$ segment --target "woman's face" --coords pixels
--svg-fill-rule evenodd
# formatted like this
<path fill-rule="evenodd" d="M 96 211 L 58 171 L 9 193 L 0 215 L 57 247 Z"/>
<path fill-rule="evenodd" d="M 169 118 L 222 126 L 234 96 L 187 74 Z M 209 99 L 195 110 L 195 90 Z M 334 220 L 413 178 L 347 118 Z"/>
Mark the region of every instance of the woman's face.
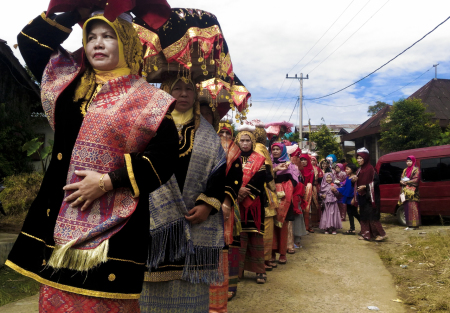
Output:
<path fill-rule="evenodd" d="M 311 163 L 314 167 L 315 166 L 317 165 L 317 161 L 315 159 L 311 159 Z"/>
<path fill-rule="evenodd" d="M 361 166 L 364 164 L 364 159 L 360 156 L 358 156 L 357 159 L 358 164 Z"/>
<path fill-rule="evenodd" d="M 195 102 L 196 92 L 193 87 L 191 83 L 185 84 L 182 80 L 178 80 L 174 86 L 172 90 L 171 94 L 176 100 L 175 109 L 180 112 L 183 113 L 187 111 L 192 108 Z"/>
<path fill-rule="evenodd" d="M 327 167 L 327 163 L 325 162 L 323 162 L 321 168 L 322 166 L 322 170 L 326 170 Z"/>
<path fill-rule="evenodd" d="M 326 180 L 327 183 L 330 184 L 332 183 L 332 179 L 331 175 L 327 175 Z"/>
<path fill-rule="evenodd" d="M 247 135 L 242 135 L 240 138 L 239 145 L 241 149 L 243 152 L 247 152 L 251 150 L 252 148 L 252 142 L 249 136 Z"/>
<path fill-rule="evenodd" d="M 407 166 L 410 167 L 414 164 L 413 163 L 412 160 L 408 159 L 406 162 Z"/>
<path fill-rule="evenodd" d="M 349 176 L 353 173 L 351 169 L 352 168 L 346 167 L 345 171 L 348 176 Z"/>
<path fill-rule="evenodd" d="M 336 166 L 335 169 L 336 173 L 340 173 L 341 171 L 340 167 L 338 166 Z"/>
<path fill-rule="evenodd" d="M 224 137 L 227 139 L 231 139 L 231 134 L 227 133 L 229 132 L 225 130 L 221 130 L 219 133 L 219 136 Z"/>
<path fill-rule="evenodd" d="M 113 28 L 103 21 L 92 21 L 89 25 L 90 30 L 88 29 L 85 51 L 87 59 L 93 68 L 102 71 L 109 71 L 114 69 L 119 62 L 119 45 L 116 33 Z"/>
<path fill-rule="evenodd" d="M 303 169 L 303 165 L 302 167 L 300 160 L 298 156 L 291 156 L 290 158 L 292 163 L 298 167 L 299 169 Z"/>
<path fill-rule="evenodd" d="M 274 158 L 279 158 L 281 155 L 281 151 L 280 147 L 276 146 L 273 146 L 272 149 L 272 154 Z"/>
<path fill-rule="evenodd" d="M 308 162 L 306 158 L 301 158 L 300 161 L 301 161 L 301 165 L 304 167 L 306 167 L 308 164 Z"/>

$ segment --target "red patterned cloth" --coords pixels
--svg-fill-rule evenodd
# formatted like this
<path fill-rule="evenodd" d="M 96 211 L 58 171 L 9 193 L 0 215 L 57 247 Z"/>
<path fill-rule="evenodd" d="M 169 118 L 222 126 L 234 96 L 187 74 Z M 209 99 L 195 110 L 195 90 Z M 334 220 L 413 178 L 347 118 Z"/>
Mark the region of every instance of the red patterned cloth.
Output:
<path fill-rule="evenodd" d="M 221 262 L 223 262 L 224 278 L 224 282 L 216 286 L 212 285 L 210 287 L 210 296 L 209 309 L 209 313 L 227 313 L 228 294 L 229 282 L 228 284 L 229 277 L 228 254 L 228 250 L 223 250 L 223 257 Z"/>
<path fill-rule="evenodd" d="M 288 234 L 288 223 L 289 222 L 285 221 L 282 228 L 276 227 L 274 228 L 273 237 L 273 244 L 272 248 L 273 250 L 272 254 L 274 257 L 275 253 L 278 253 L 281 255 L 285 256 L 287 252 Z"/>
<path fill-rule="evenodd" d="M 241 245 L 240 252 L 239 277 L 242 277 L 244 270 L 256 273 L 265 273 L 264 256 L 264 242 L 263 235 L 256 233 L 252 233 L 242 232 L 240 236 Z"/>
<path fill-rule="evenodd" d="M 415 201 L 405 201 L 403 205 L 404 205 L 405 216 L 408 228 L 409 227 L 417 227 L 421 225 L 421 218 L 419 206 L 419 202 Z"/>
<path fill-rule="evenodd" d="M 384 230 L 380 221 L 362 221 L 361 219 L 360 223 L 361 227 L 361 233 L 362 237 L 368 240 L 373 239 L 374 239 L 378 236 L 380 236 L 384 237 L 386 234 Z"/>
<path fill-rule="evenodd" d="M 281 224 L 284 222 L 290 206 L 292 202 L 294 189 L 292 182 L 290 180 L 281 183 L 277 183 L 276 186 L 277 193 L 282 192 L 284 193 L 284 197 L 280 199 L 279 200 L 279 205 L 276 218 L 278 223 L 276 224 Z"/>
<path fill-rule="evenodd" d="M 138 299 L 129 300 L 121 299 L 111 299 L 92 297 L 80 295 L 56 289 L 47 285 L 41 285 L 39 299 L 39 312 L 42 313 L 117 313 L 140 313 L 140 308 Z"/>

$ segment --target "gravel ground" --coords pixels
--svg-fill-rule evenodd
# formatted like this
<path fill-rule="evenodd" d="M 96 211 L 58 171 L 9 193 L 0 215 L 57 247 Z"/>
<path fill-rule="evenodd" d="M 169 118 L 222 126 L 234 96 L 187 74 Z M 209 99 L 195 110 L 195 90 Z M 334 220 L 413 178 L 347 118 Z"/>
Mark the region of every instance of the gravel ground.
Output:
<path fill-rule="evenodd" d="M 306 236 L 302 240 L 302 249 L 296 249 L 295 255 L 288 255 L 288 263 L 268 273 L 268 279 L 265 285 L 257 285 L 254 273 L 245 272 L 245 276 L 238 285 L 238 291 L 236 297 L 228 303 L 229 313 L 278 312 L 324 313 L 345 312 L 349 313 L 372 312 L 367 306 L 375 306 L 379 308 L 379 312 L 386 312 L 391 313 L 404 312 L 404 305 L 391 301 L 398 298 L 391 274 L 384 266 L 373 246 L 378 243 L 357 240 L 357 236 L 340 234 L 336 235 L 327 235 L 317 232 Z M 344 222 L 344 230 L 349 228 L 348 222 Z"/>

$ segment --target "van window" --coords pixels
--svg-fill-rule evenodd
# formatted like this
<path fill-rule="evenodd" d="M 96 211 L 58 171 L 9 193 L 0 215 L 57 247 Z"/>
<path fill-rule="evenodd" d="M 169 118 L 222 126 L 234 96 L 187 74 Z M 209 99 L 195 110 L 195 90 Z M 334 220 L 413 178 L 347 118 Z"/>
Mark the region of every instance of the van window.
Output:
<path fill-rule="evenodd" d="M 449 156 L 444 158 L 437 158 L 421 160 L 420 165 L 422 176 L 421 180 L 425 182 L 430 182 L 450 180 L 450 160 Z"/>
<path fill-rule="evenodd" d="M 379 175 L 380 180 L 380 184 L 399 184 L 403 170 L 406 168 L 406 162 L 404 161 L 399 161 L 401 162 L 397 162 L 385 163 L 381 164 Z"/>

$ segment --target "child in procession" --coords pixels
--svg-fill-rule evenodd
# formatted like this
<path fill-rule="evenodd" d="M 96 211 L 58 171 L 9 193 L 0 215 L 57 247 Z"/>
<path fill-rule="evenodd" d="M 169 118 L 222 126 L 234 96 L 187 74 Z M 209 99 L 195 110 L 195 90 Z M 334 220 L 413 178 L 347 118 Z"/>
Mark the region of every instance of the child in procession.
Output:
<path fill-rule="evenodd" d="M 338 204 L 338 200 L 332 190 L 334 187 L 334 181 L 335 179 L 333 173 L 325 173 L 321 184 L 320 195 L 324 204 L 325 209 L 323 210 L 322 215 L 320 222 L 319 228 L 325 230 L 325 234 L 330 234 L 336 235 L 336 230 L 342 228 L 341 219 Z"/>

